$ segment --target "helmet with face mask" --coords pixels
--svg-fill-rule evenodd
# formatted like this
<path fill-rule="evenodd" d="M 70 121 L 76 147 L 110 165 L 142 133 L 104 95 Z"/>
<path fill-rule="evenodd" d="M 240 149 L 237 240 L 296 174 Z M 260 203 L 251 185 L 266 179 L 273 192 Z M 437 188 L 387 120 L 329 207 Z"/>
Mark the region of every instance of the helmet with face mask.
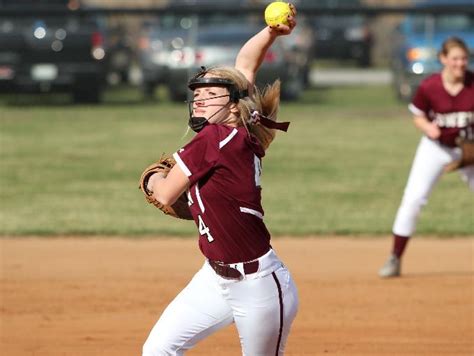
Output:
<path fill-rule="evenodd" d="M 234 82 L 228 79 L 216 77 L 204 77 L 209 72 L 205 67 L 201 67 L 201 71 L 188 81 L 188 88 L 193 91 L 198 88 L 205 87 L 223 87 L 228 88 L 229 94 L 221 95 L 203 99 L 193 100 L 187 101 L 189 112 L 189 119 L 188 124 L 191 129 L 196 132 L 200 132 L 208 123 L 208 120 L 225 108 L 225 106 L 223 106 L 208 118 L 204 117 L 193 116 L 193 104 L 196 102 L 228 96 L 230 101 L 226 104 L 233 103 L 238 103 L 239 100 L 248 96 L 248 90 L 239 90 Z"/>

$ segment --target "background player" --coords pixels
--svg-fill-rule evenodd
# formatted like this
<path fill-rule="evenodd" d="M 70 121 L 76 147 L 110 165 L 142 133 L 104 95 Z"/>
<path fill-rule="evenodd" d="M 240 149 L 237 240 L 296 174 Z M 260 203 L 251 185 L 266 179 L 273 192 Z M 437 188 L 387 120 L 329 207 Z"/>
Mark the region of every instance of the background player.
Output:
<path fill-rule="evenodd" d="M 452 37 L 446 40 L 442 46 L 439 57 L 443 67 L 442 71 L 427 78 L 420 85 L 409 108 L 413 114 L 415 126 L 424 134 L 418 146 L 401 203 L 393 227 L 393 247 L 391 256 L 379 272 L 379 277 L 394 277 L 400 275 L 401 259 L 410 236 L 414 233 L 418 216 L 422 206 L 426 204 L 433 188 L 442 174 L 445 166 L 460 157 L 460 149 L 456 144 L 458 138 L 474 139 L 474 82 L 473 73 L 467 70 L 468 64 L 469 51 L 466 45 L 461 39 Z M 468 184 L 470 189 L 474 192 L 474 166 L 470 165 L 460 170 L 461 176 Z M 447 212 L 453 214 L 456 212 Z"/>
<path fill-rule="evenodd" d="M 285 128 L 275 121 L 279 102 L 279 81 L 262 93 L 254 88 L 255 76 L 267 50 L 278 35 L 288 35 L 296 24 L 292 16 L 288 26 L 267 27 L 253 37 L 243 46 L 236 59 L 236 68 L 221 67 L 204 70 L 191 79 L 188 86 L 194 93 L 190 106 L 190 127 L 198 133 L 190 142 L 173 155 L 177 163 L 165 178 L 158 173 L 151 177 L 148 186 L 157 200 L 166 205 L 172 204 L 183 192 L 187 190 L 190 209 L 199 231 L 199 246 L 207 260 L 192 280 L 165 310 L 151 332 L 143 347 L 143 356 L 181 355 L 200 340 L 235 321 L 244 355 L 278 355 L 283 354 L 292 321 L 296 315 L 298 304 L 297 291 L 291 276 L 270 245 L 270 235 L 264 224 L 260 184 L 261 160 L 275 135 L 274 128 Z"/>

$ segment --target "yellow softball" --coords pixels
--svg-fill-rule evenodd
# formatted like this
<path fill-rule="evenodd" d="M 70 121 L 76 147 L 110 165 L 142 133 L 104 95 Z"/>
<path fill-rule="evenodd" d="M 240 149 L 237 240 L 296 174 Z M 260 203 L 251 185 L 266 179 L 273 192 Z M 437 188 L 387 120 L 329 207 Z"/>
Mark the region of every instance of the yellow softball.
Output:
<path fill-rule="evenodd" d="M 275 26 L 281 24 L 288 25 L 288 18 L 292 13 L 290 6 L 287 2 L 276 1 L 271 3 L 266 7 L 264 15 L 266 24 L 269 26 Z"/>

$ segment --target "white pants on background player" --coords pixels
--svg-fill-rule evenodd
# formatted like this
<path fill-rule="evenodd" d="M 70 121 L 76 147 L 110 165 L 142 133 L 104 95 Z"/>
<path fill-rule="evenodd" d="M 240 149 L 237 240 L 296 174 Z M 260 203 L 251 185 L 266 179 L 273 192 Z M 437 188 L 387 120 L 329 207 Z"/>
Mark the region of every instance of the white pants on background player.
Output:
<path fill-rule="evenodd" d="M 411 236 L 414 232 L 416 228 L 417 219 L 423 205 L 427 203 L 430 194 L 435 185 L 443 173 L 444 166 L 461 157 L 461 151 L 459 147 L 452 148 L 442 145 L 435 141 L 423 136 L 418 146 L 401 203 L 397 213 L 393 228 L 393 233 L 400 236 Z M 469 186 L 470 190 L 474 192 L 474 166 L 468 166 L 459 170 L 461 177 Z"/>
<path fill-rule="evenodd" d="M 258 272 L 245 276 L 242 280 L 226 279 L 216 274 L 206 261 L 190 282 L 165 310 L 152 330 L 143 347 L 143 356 L 182 355 L 198 342 L 218 330 L 235 322 L 240 339 L 243 355 L 256 356 L 283 355 L 291 324 L 296 315 L 298 306 L 298 297 L 295 285 L 289 272 L 272 250 L 259 259 L 260 266 Z M 279 345 L 278 354 L 275 348 Z M 279 279 L 277 284 L 275 278 Z"/>

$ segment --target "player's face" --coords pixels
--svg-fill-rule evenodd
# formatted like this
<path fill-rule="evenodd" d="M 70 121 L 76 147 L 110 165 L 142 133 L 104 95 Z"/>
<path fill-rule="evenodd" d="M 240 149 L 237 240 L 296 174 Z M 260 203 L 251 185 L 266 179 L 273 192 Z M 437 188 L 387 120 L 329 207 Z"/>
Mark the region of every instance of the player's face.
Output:
<path fill-rule="evenodd" d="M 463 78 L 466 72 L 468 65 L 468 55 L 465 50 L 459 47 L 452 47 L 446 55 L 442 54 L 440 58 L 443 65 L 446 70 L 450 72 L 450 74 L 457 78 Z"/>
<path fill-rule="evenodd" d="M 229 92 L 227 88 L 223 87 L 203 87 L 194 89 L 193 102 L 193 116 L 200 117 L 204 117 L 208 119 L 209 123 L 218 123 L 229 117 Z"/>

